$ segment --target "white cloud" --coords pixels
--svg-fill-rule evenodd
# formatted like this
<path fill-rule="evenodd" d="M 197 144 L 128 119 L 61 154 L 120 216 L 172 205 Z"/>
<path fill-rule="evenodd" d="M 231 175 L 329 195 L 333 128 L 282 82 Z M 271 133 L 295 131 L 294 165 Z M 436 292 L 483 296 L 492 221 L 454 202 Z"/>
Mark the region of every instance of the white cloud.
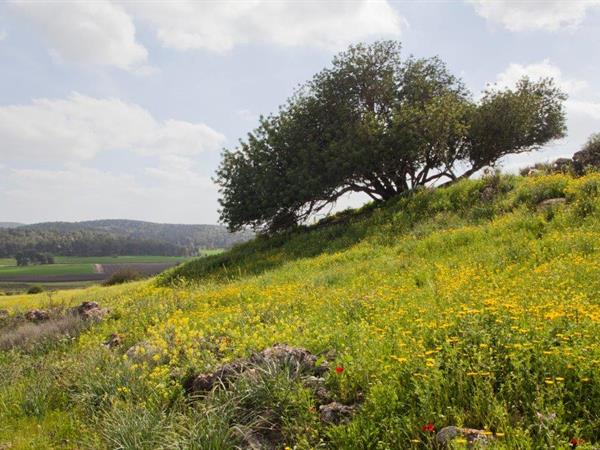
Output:
<path fill-rule="evenodd" d="M 257 123 L 261 115 L 249 109 L 239 109 L 234 112 L 239 118 L 247 122 L 250 122 Z"/>
<path fill-rule="evenodd" d="M 600 121 L 600 102 L 591 102 L 587 101 L 571 100 L 569 103 L 569 107 L 572 112 L 575 113 L 590 117 L 596 120 Z M 600 133 L 600 123 L 596 123 L 596 127 Z"/>
<path fill-rule="evenodd" d="M 564 28 L 576 28 L 584 19 L 588 10 L 600 4 L 600 0 L 508 0 L 467 0 L 472 4 L 479 15 L 493 22 L 499 23 L 511 31 L 520 31 L 540 29 L 554 31 Z"/>
<path fill-rule="evenodd" d="M 497 76 L 496 83 L 500 88 L 513 87 L 517 81 L 526 76 L 534 80 L 549 77 L 553 78 L 557 85 L 568 94 L 575 94 L 584 90 L 589 86 L 586 81 L 569 78 L 564 77 L 560 68 L 552 63 L 547 59 L 540 62 L 527 65 L 523 65 L 516 63 L 512 63 L 501 73 Z"/>
<path fill-rule="evenodd" d="M 0 197 L 0 211 L 10 211 L 11 219 L 33 222 L 52 220 L 81 220 L 103 218 L 128 218 L 175 223 L 215 223 L 217 219 L 217 189 L 208 179 L 201 177 L 192 182 L 185 178 L 173 177 L 170 181 L 155 179 L 149 184 L 142 179 L 129 174 L 117 174 L 73 163 L 60 170 L 42 169 L 9 169 L 2 176 L 7 185 Z"/>
<path fill-rule="evenodd" d="M 59 58 L 77 63 L 113 66 L 128 70 L 134 70 L 144 64 L 147 58 L 147 50 L 135 40 L 135 27 L 131 18 L 122 7 L 106 0 L 59 2 L 61 3 L 47 1 L 33 2 L 13 0 L 11 4 L 15 12 L 32 23 L 36 29 L 47 41 L 53 55 Z"/>
<path fill-rule="evenodd" d="M 67 99 L 35 99 L 28 105 L 0 106 L 0 140 L 3 144 L 0 148 L 0 155 L 5 159 L 20 159 L 33 158 L 45 160 L 81 160 L 90 159 L 103 150 L 130 150 L 142 155 L 175 155 L 188 156 L 207 151 L 218 150 L 225 140 L 224 136 L 204 124 L 176 120 L 158 121 L 145 108 L 113 98 L 103 99 L 72 93 Z"/>
<path fill-rule="evenodd" d="M 214 223 L 217 219 L 217 190 L 209 177 L 200 174 L 199 159 L 202 154 L 220 149 L 225 137 L 204 124 L 171 119 L 160 122 L 142 107 L 116 99 L 100 99 L 74 93 L 64 99 L 38 99 L 27 105 L 0 106 L 0 160 L 9 165 L 2 171 L 2 194 L 0 198 L 0 211 L 10 211 L 11 217 L 27 222 L 46 220 L 78 220 L 105 217 L 191 223 Z M 87 166 L 97 162 L 89 160 L 103 151 L 118 151 L 110 154 L 112 159 L 123 157 L 124 162 L 134 158 L 135 164 L 112 164 L 110 170 Z M 33 163 L 37 168 L 18 169 L 14 167 Z M 59 169 L 47 168 L 49 161 Z M 130 152 L 129 157 L 119 151 Z"/>
<path fill-rule="evenodd" d="M 218 52 L 228 51 L 238 44 L 267 43 L 286 47 L 297 46 L 312 46 L 337 49 L 351 42 L 373 36 L 399 36 L 405 24 L 404 20 L 392 7 L 387 0 L 321 1 L 306 2 L 289 0 L 282 1 L 252 0 L 241 2 L 203 2 L 189 0 L 174 2 L 122 2 L 126 9 L 157 28 L 157 36 L 164 46 L 179 50 L 202 49 Z"/>
<path fill-rule="evenodd" d="M 524 154 L 508 157 L 505 162 L 505 168 L 512 169 L 523 167 L 534 162 L 551 160 L 560 157 L 569 157 L 578 150 L 592 133 L 600 131 L 600 101 L 594 100 L 593 91 L 587 82 L 565 76 L 560 68 L 548 60 L 544 60 L 540 62 L 527 65 L 512 63 L 496 77 L 495 85 L 499 88 L 512 88 L 524 75 L 534 80 L 547 77 L 552 77 L 560 88 L 570 95 L 565 104 L 567 123 L 567 138 L 549 144 L 542 152 Z"/>
<path fill-rule="evenodd" d="M 47 40 L 51 55 L 56 59 L 85 64 L 113 66 L 140 74 L 152 73 L 153 69 L 146 66 L 148 51 L 136 39 L 133 17 L 143 20 L 155 29 L 157 37 L 163 46 L 178 50 L 202 49 L 217 52 L 224 52 L 243 44 L 272 44 L 285 47 L 310 46 L 331 49 L 339 49 L 352 42 L 379 36 L 399 37 L 406 23 L 387 0 L 300 1 L 290 0 L 275 1 L 261 0 L 214 2 L 183 0 L 175 2 L 104 0 L 64 2 L 11 0 L 12 10 L 33 24 L 36 30 Z"/>
<path fill-rule="evenodd" d="M 144 172 L 149 176 L 163 184 L 174 186 L 194 188 L 214 188 L 214 184 L 209 177 L 199 176 L 194 166 L 194 162 L 189 158 L 176 155 L 166 155 L 160 158 L 160 163 L 159 167 L 151 167 L 145 168 Z"/>
<path fill-rule="evenodd" d="M 0 41 L 3 41 L 7 36 L 7 32 L 3 30 L 0 30 Z"/>

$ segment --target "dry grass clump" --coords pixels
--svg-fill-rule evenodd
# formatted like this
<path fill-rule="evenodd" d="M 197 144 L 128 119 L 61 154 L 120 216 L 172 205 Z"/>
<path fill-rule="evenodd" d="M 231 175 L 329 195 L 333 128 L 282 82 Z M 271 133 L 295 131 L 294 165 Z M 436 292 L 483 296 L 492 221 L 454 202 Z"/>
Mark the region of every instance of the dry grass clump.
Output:
<path fill-rule="evenodd" d="M 15 348 L 30 349 L 39 344 L 57 340 L 63 338 L 72 338 L 78 335 L 88 324 L 84 319 L 76 315 L 68 314 L 37 323 L 24 321 L 15 318 L 11 320 L 17 323 L 3 327 L 0 331 L 0 350 L 3 351 Z"/>

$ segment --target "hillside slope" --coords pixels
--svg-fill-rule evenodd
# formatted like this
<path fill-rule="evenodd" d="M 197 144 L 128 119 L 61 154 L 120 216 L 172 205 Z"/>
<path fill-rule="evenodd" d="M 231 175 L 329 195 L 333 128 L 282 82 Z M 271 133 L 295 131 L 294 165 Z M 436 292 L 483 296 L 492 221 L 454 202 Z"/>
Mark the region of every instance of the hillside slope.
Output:
<path fill-rule="evenodd" d="M 437 430 L 450 425 L 480 429 L 491 449 L 570 448 L 570 441 L 585 449 L 600 444 L 600 197 L 600 174 L 576 179 L 561 175 L 525 178 L 497 177 L 462 182 L 445 189 L 427 190 L 388 203 L 338 215 L 317 226 L 243 244 L 223 254 L 185 264 L 151 282 L 46 295 L 0 298 L 0 307 L 11 311 L 0 327 L 0 364 L 0 443 L 17 448 L 247 448 L 251 446 L 266 448 L 431 448 Z M 279 343 L 303 347 L 319 357 L 316 364 L 329 363 L 324 373 L 300 364 L 266 364 L 256 355 L 210 391 L 197 388 L 212 377 L 198 377 Z M 49 331 L 51 322 L 62 320 L 61 308 L 92 300 L 111 310 L 105 319 Z M 26 324 L 14 315 L 34 307 L 47 308 L 53 316 L 47 326 Z M 323 415 L 333 400 L 347 406 L 338 425 Z M 113 332 L 120 336 L 120 345 L 102 345 Z M 466 448 L 467 438 L 453 439 L 453 448 Z M 566 198 L 540 206 L 545 199 Z"/>

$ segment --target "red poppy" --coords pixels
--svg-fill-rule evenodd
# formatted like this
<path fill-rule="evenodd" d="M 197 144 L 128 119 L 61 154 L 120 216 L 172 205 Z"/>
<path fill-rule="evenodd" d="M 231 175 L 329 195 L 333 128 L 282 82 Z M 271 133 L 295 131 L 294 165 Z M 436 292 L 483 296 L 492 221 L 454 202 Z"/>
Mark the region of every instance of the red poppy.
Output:
<path fill-rule="evenodd" d="M 335 369 L 336 373 L 338 374 L 342 374 L 344 372 L 344 368 L 340 366 L 337 366 Z"/>
<path fill-rule="evenodd" d="M 575 448 L 582 443 L 582 441 L 576 438 L 572 438 L 569 442 L 570 447 Z"/>
<path fill-rule="evenodd" d="M 435 432 L 435 428 L 433 423 L 429 423 L 428 424 L 424 424 L 421 428 L 423 432 L 428 432 L 432 433 Z"/>

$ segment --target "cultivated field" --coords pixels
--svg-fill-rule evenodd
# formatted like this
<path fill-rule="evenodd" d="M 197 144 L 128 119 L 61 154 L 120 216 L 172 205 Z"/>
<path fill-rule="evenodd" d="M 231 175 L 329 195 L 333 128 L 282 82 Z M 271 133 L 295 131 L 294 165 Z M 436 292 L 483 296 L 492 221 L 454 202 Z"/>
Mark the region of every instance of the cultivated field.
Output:
<path fill-rule="evenodd" d="M 0 290 L 15 292 L 26 290 L 33 285 L 40 285 L 45 288 L 54 290 L 80 287 L 105 280 L 114 273 L 122 269 L 127 268 L 135 270 L 146 276 L 151 276 L 192 258 L 186 257 L 152 256 L 86 257 L 56 256 L 55 264 L 43 265 L 34 265 L 19 267 L 14 259 L 0 259 Z"/>
<path fill-rule="evenodd" d="M 10 280 L 24 278 L 32 279 L 41 278 L 65 276 L 70 276 L 77 277 L 94 274 L 94 266 L 91 264 L 61 264 L 33 265 L 20 267 L 18 266 L 6 266 L 0 267 L 0 280 Z"/>
<path fill-rule="evenodd" d="M 59 256 L 55 257 L 55 262 L 63 264 L 76 264 L 80 263 L 99 264 L 118 264 L 141 263 L 179 263 L 193 258 L 194 257 L 174 256 L 160 256 L 145 255 L 141 256 L 94 256 L 86 257 L 64 256 Z"/>

